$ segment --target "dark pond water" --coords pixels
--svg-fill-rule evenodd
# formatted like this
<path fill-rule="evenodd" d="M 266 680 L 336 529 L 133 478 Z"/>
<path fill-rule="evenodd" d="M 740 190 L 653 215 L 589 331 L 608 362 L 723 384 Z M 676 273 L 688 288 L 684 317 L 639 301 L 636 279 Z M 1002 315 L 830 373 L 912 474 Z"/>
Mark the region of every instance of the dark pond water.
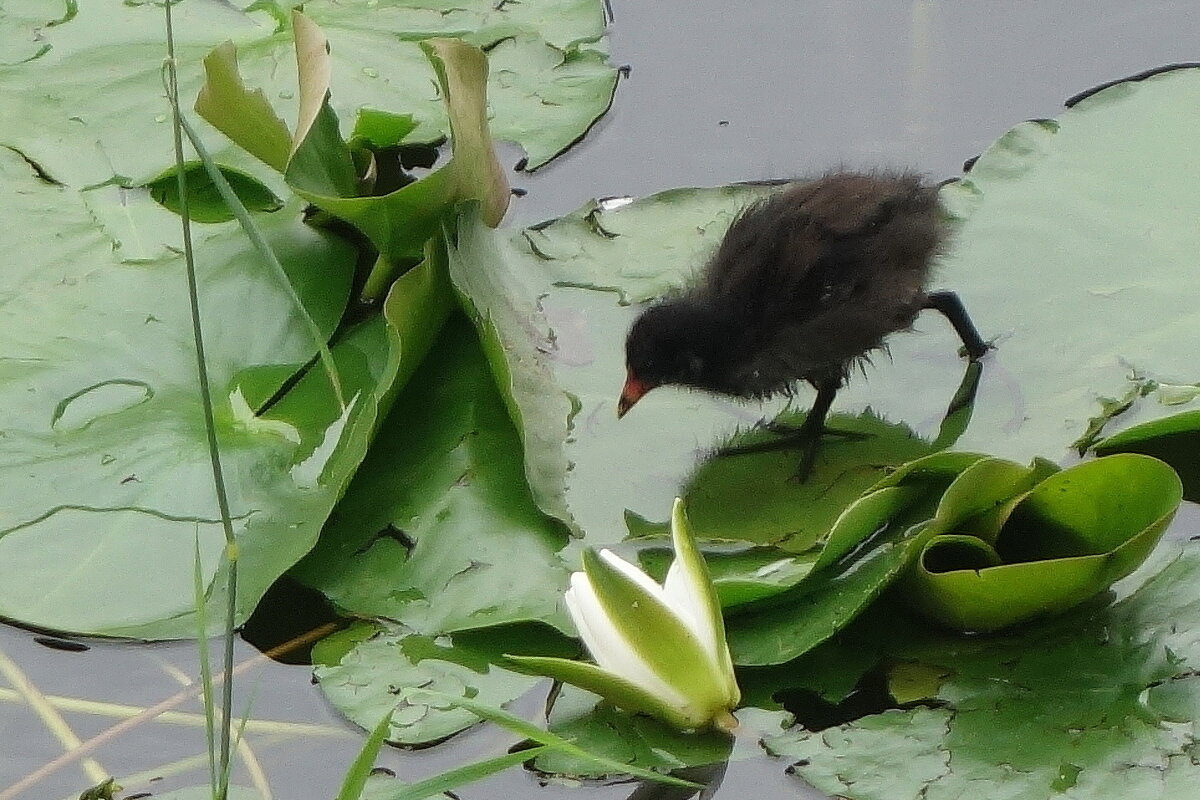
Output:
<path fill-rule="evenodd" d="M 530 193 L 516 204 L 509 222 L 528 223 L 567 212 L 594 196 L 646 194 L 669 187 L 804 175 L 836 166 L 908 165 L 938 178 L 956 174 L 962 164 L 1020 119 L 1055 116 L 1065 98 L 1090 86 L 1166 63 L 1200 60 L 1200 40 L 1193 3 L 1078 0 L 1050 4 L 865 0 L 761 0 L 742 4 L 704 0 L 612 0 L 614 61 L 632 67 L 618 92 L 613 110 L 573 152 L 538 173 L 513 178 Z M 239 709 L 250 703 L 251 717 L 306 724 L 311 728 L 251 733 L 252 749 L 277 798 L 331 797 L 362 738 L 327 708 L 305 667 L 267 663 L 251 667 L 239 679 Z M 195 674 L 195 645 L 93 644 L 87 652 L 72 653 L 46 647 L 30 632 L 0 626 L 0 654 L 31 678 L 43 694 L 108 703 L 107 714 L 152 705 L 180 691 L 177 674 Z M 204 751 L 202 728 L 160 718 L 106 742 L 92 755 L 105 770 L 127 775 L 196 756 Z M 64 749 L 28 709 L 5 695 L 0 705 L 0 796 L 10 785 L 59 756 Z M 412 754 L 389 750 L 380 762 L 403 777 L 418 778 L 497 751 L 513 738 L 490 730 L 474 730 L 441 747 Z M 764 758 L 730 765 L 715 799 L 816 797 L 784 772 L 785 764 Z M 533 777 L 517 771 L 459 791 L 462 800 L 506 798 L 623 798 L 635 790 L 628 785 L 581 791 L 565 786 L 540 787 Z M 69 798 L 91 783 L 77 763 L 53 772 L 13 798 Z M 86 740 L 120 719 L 84 709 L 64 713 L 77 734 Z M 152 783 L 150 791 L 202 781 L 206 768 L 199 762 L 189 772 Z M 1200 515 L 1191 507 L 1181 514 L 1171 535 L 1200 534 Z M 0 663 L 0 691 L 7 691 L 18 679 Z M 199 703 L 186 699 L 178 710 L 196 713 Z M 245 644 L 237 660 L 252 659 L 256 652 Z M 531 714 L 541 700 L 528 700 Z"/>

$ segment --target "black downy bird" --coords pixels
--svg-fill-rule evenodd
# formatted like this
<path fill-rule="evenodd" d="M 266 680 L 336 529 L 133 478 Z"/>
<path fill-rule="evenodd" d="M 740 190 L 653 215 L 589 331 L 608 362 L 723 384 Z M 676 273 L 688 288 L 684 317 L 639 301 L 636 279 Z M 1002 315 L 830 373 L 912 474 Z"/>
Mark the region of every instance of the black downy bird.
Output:
<path fill-rule="evenodd" d="M 796 444 L 803 448 L 799 477 L 810 471 L 829 407 L 854 364 L 882 346 L 888 334 L 909 328 L 923 308 L 937 309 L 952 323 L 973 362 L 988 350 L 955 293 L 926 290 L 932 264 L 946 236 L 935 189 L 911 174 L 835 172 L 809 182 L 797 183 L 747 207 L 735 219 L 695 287 L 650 307 L 634 322 L 626 341 L 627 378 L 618 405 L 618 416 L 624 416 L 641 397 L 657 386 L 674 384 L 740 398 L 757 399 L 793 392 L 797 381 L 807 381 L 818 391 L 812 407 L 796 435 Z"/>

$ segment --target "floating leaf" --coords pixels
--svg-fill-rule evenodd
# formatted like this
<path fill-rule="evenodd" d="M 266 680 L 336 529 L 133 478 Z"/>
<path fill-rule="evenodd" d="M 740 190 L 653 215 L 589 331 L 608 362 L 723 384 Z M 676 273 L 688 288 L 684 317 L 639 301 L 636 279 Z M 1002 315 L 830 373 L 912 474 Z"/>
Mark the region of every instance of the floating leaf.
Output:
<path fill-rule="evenodd" d="M 0 392 L 7 419 L 0 469 L 10 493 L 0 518 L 0 615 L 39 626 L 90 632 L 189 636 L 195 540 L 200 535 L 205 580 L 212 582 L 224 543 L 215 520 L 210 481 L 201 480 L 209 459 L 200 419 L 185 289 L 177 256 L 127 262 L 88 208 L 121 202 L 116 193 L 78 191 L 48 185 L 12 152 L 0 157 L 6 185 L 3 238 L 15 263 L 29 266 L 4 272 L 2 292 L 15 300 L 0 318 L 0 336 L 8 343 Z M 236 227 L 226 222 L 199 235 L 202 312 L 209 335 L 210 369 L 217 392 L 218 428 L 228 470 L 246 477 L 233 489 L 235 527 L 243 544 L 241 614 L 248 613 L 265 587 L 315 540 L 316 530 L 366 443 L 339 448 L 372 413 L 374 381 L 387 370 L 387 342 L 363 330 L 342 344 L 339 362 L 361 396 L 352 413 L 343 418 L 319 401 L 303 425 L 288 424 L 289 436 L 255 427 L 253 414 L 239 415 L 238 380 L 254 368 L 275 370 L 275 388 L 313 355 L 311 337 L 273 277 L 258 266 Z M 262 225 L 314 320 L 328 335 L 344 307 L 353 261 L 351 249 L 300 224 L 296 207 L 263 218 Z M 178 218 L 153 204 L 130 214 L 143 243 L 162 243 L 156 254 L 178 245 Z M 96 594 L 93 588 L 136 564 L 154 563 L 120 591 Z M 54 228 L 30 227 L 24 221 L 49 214 L 59 221 Z M 78 566 L 69 576 L 61 572 L 64 556 Z"/>
<path fill-rule="evenodd" d="M 890 710 L 817 731 L 798 728 L 765 741 L 770 752 L 796 762 L 791 771 L 818 790 L 855 800 L 934 800 L 984 792 L 990 797 L 1187 797 L 1200 772 L 1190 754 L 1195 733 L 1195 712 L 1200 706 L 1200 682 L 1193 677 L 1200 659 L 1195 632 L 1200 623 L 1195 587 L 1200 577 L 1200 550 L 1188 543 L 1181 556 L 1174 549 L 1145 572 L 1162 571 L 1152 577 L 1131 578 L 1121 601 L 1108 608 L 1093 606 L 1001 634 L 971 637 L 935 632 L 923 621 L 894 610 L 850 629 L 860 643 L 883 649 L 885 661 L 941 677 L 924 683 L 924 702 L 937 707 Z"/>
<path fill-rule="evenodd" d="M 545 629 L 507 629 L 443 639 L 416 634 L 393 624 L 360 623 L 324 639 L 314 648 L 315 676 L 324 693 L 338 710 L 364 729 L 372 729 L 383 715 L 394 709 L 388 741 L 400 744 L 424 744 L 442 740 L 478 722 L 475 713 L 440 701 L 421 702 L 419 697 L 397 707 L 399 690 L 416 686 L 476 700 L 487 705 L 503 705 L 530 690 L 538 679 L 504 669 L 501 652 L 507 648 L 523 649 L 520 640 L 535 641 L 543 650 L 554 647 Z"/>
<path fill-rule="evenodd" d="M 343 610 L 363 616 L 389 618 L 428 634 L 535 619 L 566 627 L 560 603 L 569 571 L 556 553 L 567 540 L 564 530 L 535 507 L 523 478 L 520 445 L 469 324 L 458 315 L 446 327 L 430 355 L 396 401 L 371 450 L 312 554 L 293 570 L 293 576 L 324 593 Z M 409 297 L 394 288 L 389 305 Z"/>
<path fill-rule="evenodd" d="M 986 358 L 974 418 L 958 445 L 1025 462 L 1037 454 L 1059 462 L 1102 409 L 1103 397 L 1133 404 L 1105 427 L 1127 426 L 1169 414 L 1169 409 L 1141 395 L 1146 380 L 1177 380 L 1194 374 L 1195 366 L 1187 354 L 1200 347 L 1200 325 L 1192 254 L 1200 247 L 1200 232 L 1194 222 L 1200 211 L 1200 166 L 1187 157 L 1200 116 L 1200 69 L 1190 66 L 1115 84 L 1080 99 L 1053 120 L 1019 124 L 987 149 L 964 178 L 942 189 L 942 200 L 956 221 L 955 245 L 940 267 L 939 278 L 959 292 L 984 335 L 999 335 L 996 349 Z M 896 418 L 910 419 L 915 397 L 890 378 L 872 382 L 872 389 L 889 399 L 880 409 Z M 897 364 L 908 364 L 910 339 L 895 338 Z"/>
<path fill-rule="evenodd" d="M 412 114 L 419 124 L 412 141 L 437 142 L 448 134 L 446 111 L 433 85 L 434 73 L 418 41 L 439 36 L 459 37 L 491 51 L 496 64 L 489 91 L 495 136 L 523 145 L 533 167 L 540 166 L 577 141 L 609 106 L 617 83 L 617 71 L 608 63 L 604 13 L 601 0 L 531 0 L 499 6 L 492 0 L 468 0 L 448 9 L 440 2 L 372 4 L 309 0 L 303 10 L 328 36 L 332 50 L 333 110 L 347 123 L 365 106 Z M 170 131 L 162 99 L 162 11 L 156 4 L 98 0 L 78 4 L 78 14 L 67 24 L 46 26 L 44 21 L 62 15 L 62 3 L 55 5 L 27 30 L 38 32 L 0 64 L 0 86 L 4 88 L 3 142 L 25 153 L 59 181 L 79 188 L 123 176 L 134 184 L 165 170 L 171 163 Z M 198 3 L 182 10 L 176 32 L 181 97 L 192 97 L 201 87 L 200 62 L 213 48 L 231 39 L 239 55 L 245 86 L 260 88 L 277 113 L 235 83 L 228 67 L 232 53 L 225 53 L 223 88 L 212 100 L 224 104 L 233 101 L 247 136 L 260 142 L 259 158 L 280 170 L 291 137 L 281 119 L 293 120 L 298 103 L 291 37 L 286 34 L 287 18 L 275 19 L 268 11 L 290 9 L 291 3 Z M 219 162 L 257 173 L 260 165 L 214 131 L 207 141 Z"/>
<path fill-rule="evenodd" d="M 217 570 L 224 547 L 208 479 L 209 455 L 200 415 L 185 291 L 178 255 L 178 218 L 152 202 L 123 204 L 137 193 L 108 186 L 82 192 L 42 181 L 17 154 L 0 152 L 0 171 L 11 191 L 1 198 L 8 227 L 2 234 L 18 268 L 5 271 L 0 291 L 15 299 L 0 318 L 0 335 L 8 344 L 0 394 L 8 419 L 0 473 L 12 494 L 0 513 L 0 615 L 38 627 L 141 637 L 193 636 L 192 574 L 199 537 L 205 593 L 215 608 L 223 604 L 224 585 Z M 384 309 L 391 326 L 378 319 L 348 330 L 332 349 L 349 406 L 341 411 L 321 370 L 304 368 L 314 355 L 312 337 L 274 277 L 265 271 L 233 222 L 197 229 L 202 317 L 206 331 L 219 438 L 230 485 L 234 524 L 240 548 L 238 618 L 245 618 L 274 579 L 310 549 L 323 522 L 363 457 L 388 397 L 423 354 L 420 335 L 432 336 L 449 309 L 444 281 L 441 305 L 429 294 L 428 263 L 402 276 Z M 345 309 L 355 257 L 352 247 L 302 224 L 296 204 L 261 219 L 261 226 L 316 324 L 329 336 Z M 97 593 L 94 588 L 149 562 L 120 592 Z M 104 220 L 123 218 L 128 227 L 118 245 Z M 59 221 L 55 228 L 31 228 L 23 221 L 49 214 Z M 78 566 L 68 575 L 61 572 L 64 557 Z"/>
<path fill-rule="evenodd" d="M 1183 483 L 1185 499 L 1194 502 L 1200 501 L 1200 460 L 1197 456 L 1200 451 L 1200 409 L 1181 413 L 1131 427 L 1096 444 L 1095 451 L 1100 456 L 1116 453 L 1140 453 L 1157 458 L 1171 465 L 1177 472 Z"/>

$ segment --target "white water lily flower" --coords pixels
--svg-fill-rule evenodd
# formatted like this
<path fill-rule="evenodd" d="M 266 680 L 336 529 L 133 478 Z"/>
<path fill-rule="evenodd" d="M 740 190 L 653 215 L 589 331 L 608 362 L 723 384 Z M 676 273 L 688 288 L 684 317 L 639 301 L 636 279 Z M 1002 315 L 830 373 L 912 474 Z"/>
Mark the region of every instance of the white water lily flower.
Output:
<path fill-rule="evenodd" d="M 513 661 L 526 668 L 599 694 L 624 709 L 654 715 L 685 730 L 713 726 L 729 730 L 738 723 L 730 712 L 740 699 L 717 597 L 706 565 L 696 546 L 680 499 L 676 499 L 672 512 L 671 527 L 675 558 L 661 586 L 638 568 L 608 550 L 585 552 L 582 572 L 573 573 L 565 599 L 572 620 L 596 664 L 553 658 L 509 656 Z"/>

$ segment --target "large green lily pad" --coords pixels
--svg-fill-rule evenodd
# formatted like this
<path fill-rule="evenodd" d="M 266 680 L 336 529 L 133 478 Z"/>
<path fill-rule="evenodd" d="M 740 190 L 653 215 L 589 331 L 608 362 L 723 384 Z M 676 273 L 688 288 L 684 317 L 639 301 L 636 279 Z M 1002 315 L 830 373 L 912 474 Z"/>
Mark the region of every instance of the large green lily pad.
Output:
<path fill-rule="evenodd" d="M 527 149 L 530 166 L 540 166 L 580 137 L 609 106 L 616 83 L 616 71 L 608 65 L 603 12 L 599 0 L 530 0 L 498 6 L 488 0 L 454 4 L 357 0 L 305 2 L 305 12 L 327 32 L 333 51 L 334 108 L 347 126 L 360 106 L 412 113 L 420 124 L 409 140 L 432 141 L 446 136 L 447 122 L 432 71 L 419 46 L 419 39 L 454 35 L 492 51 L 492 128 L 497 138 L 512 139 Z M 93 185 L 120 175 L 136 182 L 164 171 L 171 163 L 170 130 L 160 74 L 164 50 L 163 12 L 159 4 L 96 0 L 81 4 L 74 17 L 25 39 L 19 26 L 0 70 L 4 98 L 0 142 L 26 154 L 59 181 L 76 186 Z M 287 10 L 297 2 L 225 3 L 192 0 L 175 6 L 181 97 L 194 97 L 202 79 L 201 60 L 210 49 L 228 38 L 236 44 L 248 85 L 261 86 L 286 119 L 295 119 L 297 88 Z M 253 169 L 260 168 L 213 132 L 207 142 L 222 162 Z"/>
<path fill-rule="evenodd" d="M 12 265 L 0 279 L 0 340 L 4 341 L 0 403 L 6 410 L 0 466 L 7 498 L 0 516 L 0 616 L 45 627 L 134 635 L 191 635 L 192 563 L 199 538 L 205 581 L 211 585 L 224 543 L 217 521 L 199 400 L 182 259 L 169 250 L 178 246 L 179 219 L 144 196 L 107 187 L 84 193 L 42 181 L 18 155 L 6 150 L 0 157 L 5 186 L 2 234 Z M 345 339 L 336 354 L 352 405 L 337 411 L 319 369 L 295 388 L 311 409 L 302 420 L 281 405 L 271 420 L 250 413 L 314 353 L 314 344 L 283 290 L 249 250 L 239 230 L 227 224 L 199 231 L 201 292 L 217 411 L 236 529 L 243 538 L 243 577 L 239 606 L 245 615 L 269 583 L 316 540 L 317 529 L 365 447 L 365 429 L 372 427 L 378 381 L 397 368 L 390 340 L 374 325 Z M 296 206 L 259 219 L 319 327 L 330 332 L 346 300 L 354 254 L 347 246 L 301 225 Z M 119 580 L 120 591 L 96 591 Z"/>
<path fill-rule="evenodd" d="M 1112 86 L 1083 99 L 1053 120 L 1020 124 L 987 149 L 963 179 L 944 188 L 942 198 L 957 223 L 956 241 L 940 272 L 941 281 L 959 291 L 984 335 L 997 337 L 997 349 L 987 360 L 974 419 L 959 444 L 1023 462 L 1038 454 L 1059 461 L 1101 409 L 1101 398 L 1120 398 L 1145 379 L 1181 384 L 1197 378 L 1189 355 L 1200 343 L 1194 261 L 1200 235 L 1194 223 L 1200 204 L 1195 188 L 1200 168 L 1188 155 L 1200 116 L 1200 69 L 1187 67 Z M 1178 411 L 1137 392 L 1130 409 L 1116 418 L 1105 431 Z M 873 386 L 889 398 L 886 410 L 908 419 L 913 405 L 890 375 Z M 916 354 L 905 341 L 896 353 L 898 362 Z"/>
<path fill-rule="evenodd" d="M 884 469 L 929 451 L 902 429 L 869 419 L 850 423 L 869 435 L 862 441 L 834 442 L 823 452 L 811 485 L 803 488 L 804 496 L 816 500 L 824 521 L 810 519 L 811 500 L 801 520 L 791 492 L 796 454 L 766 453 L 730 458 L 703 467 L 690 479 L 699 460 L 765 415 L 773 417 L 782 405 L 742 405 L 702 394 L 662 387 L 649 396 L 624 420 L 618 421 L 614 410 L 624 373 L 623 340 L 640 304 L 680 284 L 703 262 L 738 209 L 765 191 L 760 187 L 728 187 L 711 190 L 675 190 L 627 204 L 592 205 L 559 220 L 512 233 L 490 230 L 471 214 L 460 220 L 457 240 L 450 249 L 451 274 L 488 347 L 494 374 L 525 442 L 526 475 L 542 509 L 582 529 L 590 544 L 617 541 L 626 530 L 626 510 L 645 519 L 664 519 L 674 496 L 686 493 L 700 507 L 694 517 L 702 535 L 781 543 L 789 550 L 803 551 L 819 538 L 847 501 L 878 478 Z M 726 498 L 741 493 L 756 469 L 766 472 L 775 504 L 730 530 L 723 530 L 731 515 Z M 951 386 L 940 403 L 931 401 L 928 413 L 939 422 L 957 388 Z M 963 377 L 962 364 L 952 347 L 943 356 Z"/>
<path fill-rule="evenodd" d="M 1057 121 L 1021 124 L 987 150 L 966 177 L 942 190 L 944 203 L 955 222 L 955 239 L 938 272 L 938 283 L 958 290 L 985 336 L 995 337 L 997 349 L 984 358 L 972 417 L 955 446 L 1026 462 L 1038 455 L 1062 461 L 1100 410 L 1100 397 L 1124 397 L 1131 371 L 1176 384 L 1195 378 L 1188 354 L 1200 346 L 1192 266 L 1200 238 L 1192 221 L 1200 212 L 1195 187 L 1200 169 L 1188 154 L 1200 117 L 1200 69 L 1181 69 L 1101 91 L 1064 112 Z M 509 240 L 469 224 L 450 261 L 493 264 L 526 285 L 528 305 L 520 313 L 538 340 L 516 342 L 523 335 L 510 328 L 504 390 L 512 396 L 523 430 L 539 444 L 527 451 L 527 468 L 535 493 L 562 499 L 575 523 L 600 542 L 620 531 L 616 516 L 621 507 L 660 520 L 689 465 L 731 433 L 778 407 L 741 406 L 673 389 L 657 389 L 618 424 L 612 407 L 623 376 L 622 338 L 640 303 L 681 284 L 702 264 L 735 212 L 764 189 L 748 186 L 708 190 L 675 190 L 634 202 L 593 204 L 557 221 L 518 232 Z M 953 331 L 936 313 L 918 319 L 916 332 L 891 337 L 889 352 L 839 394 L 838 409 L 871 409 L 933 441 L 964 373 Z M 548 371 L 563 394 L 552 404 L 543 390 L 522 390 L 518 370 Z M 1171 409 L 1141 396 L 1110 425 L 1160 416 Z M 539 347 L 547 351 L 532 366 L 524 354 Z M 484 313 L 496 297 L 471 298 Z"/>

